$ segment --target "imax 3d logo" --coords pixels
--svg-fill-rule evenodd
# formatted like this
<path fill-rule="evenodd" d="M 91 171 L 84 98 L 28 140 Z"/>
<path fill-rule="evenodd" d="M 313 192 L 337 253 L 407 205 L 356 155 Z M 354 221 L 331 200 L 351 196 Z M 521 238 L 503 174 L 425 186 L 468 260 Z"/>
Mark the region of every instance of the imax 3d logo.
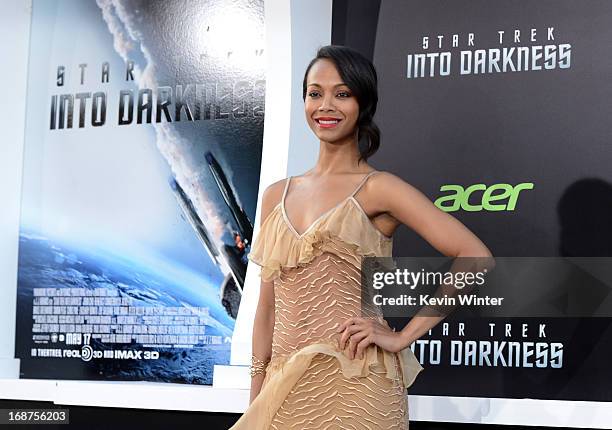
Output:
<path fill-rule="evenodd" d="M 487 211 L 512 211 L 515 209 L 520 192 L 524 190 L 529 190 L 534 188 L 534 183 L 521 183 L 515 186 L 503 184 L 495 184 L 487 187 L 485 184 L 474 184 L 464 189 L 461 185 L 442 185 L 439 191 L 451 193 L 440 197 L 433 203 L 440 209 L 447 212 L 452 212 L 461 209 L 471 212 L 486 210 Z"/>

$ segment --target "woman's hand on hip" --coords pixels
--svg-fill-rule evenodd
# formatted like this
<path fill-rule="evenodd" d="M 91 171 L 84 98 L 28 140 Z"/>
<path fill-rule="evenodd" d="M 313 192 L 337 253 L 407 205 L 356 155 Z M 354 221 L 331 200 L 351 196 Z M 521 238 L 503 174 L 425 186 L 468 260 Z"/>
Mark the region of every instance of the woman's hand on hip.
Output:
<path fill-rule="evenodd" d="M 341 334 L 339 345 L 341 349 L 349 347 L 349 354 L 351 359 L 357 357 L 361 359 L 367 347 L 371 344 L 375 344 L 388 351 L 393 352 L 398 352 L 406 347 L 400 332 L 393 331 L 385 320 L 381 318 L 377 319 L 371 318 L 353 317 L 348 319 L 338 326 L 336 332 Z"/>

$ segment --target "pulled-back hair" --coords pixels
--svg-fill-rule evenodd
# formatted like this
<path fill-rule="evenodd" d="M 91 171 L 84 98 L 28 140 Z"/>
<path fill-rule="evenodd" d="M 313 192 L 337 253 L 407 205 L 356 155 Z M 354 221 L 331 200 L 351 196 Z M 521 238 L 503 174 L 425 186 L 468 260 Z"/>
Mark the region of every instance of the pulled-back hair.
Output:
<path fill-rule="evenodd" d="M 374 115 L 376 111 L 378 99 L 377 82 L 377 74 L 374 66 L 371 61 L 355 50 L 345 46 L 335 45 L 329 45 L 319 48 L 315 58 L 311 60 L 305 72 L 303 82 L 303 98 L 305 102 L 307 85 L 307 76 L 312 66 L 320 59 L 328 59 L 333 62 L 341 78 L 356 97 L 359 105 L 359 114 L 357 122 L 358 132 L 358 143 L 360 155 L 359 161 L 362 159 L 366 160 L 377 151 L 380 145 L 380 130 L 373 120 Z"/>

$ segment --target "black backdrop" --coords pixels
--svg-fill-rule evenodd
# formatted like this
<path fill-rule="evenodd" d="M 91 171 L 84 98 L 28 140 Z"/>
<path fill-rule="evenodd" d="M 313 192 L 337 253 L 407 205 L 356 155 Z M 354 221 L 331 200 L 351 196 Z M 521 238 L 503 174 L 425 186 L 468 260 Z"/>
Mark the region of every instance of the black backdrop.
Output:
<path fill-rule="evenodd" d="M 433 201 L 448 194 L 439 190 L 443 185 L 510 184 L 533 183 L 533 189 L 521 191 L 514 210 L 451 211 L 486 243 L 495 256 L 612 256 L 612 218 L 611 119 L 612 26 L 612 2 L 542 1 L 538 2 L 466 0 L 449 1 L 357 0 L 334 0 L 332 43 L 352 46 L 374 61 L 379 77 L 379 102 L 376 120 L 382 131 L 381 149 L 370 160 L 377 169 L 390 171 L 420 189 Z M 432 365 L 414 349 L 426 369 L 410 389 L 410 394 L 612 401 L 612 371 L 608 365 L 612 347 L 612 330 L 610 318 L 547 319 L 535 317 L 465 321 L 466 337 L 457 337 L 457 322 L 449 321 L 449 335 L 442 334 L 440 325 L 422 339 L 440 339 L 443 343 L 442 365 Z M 521 342 L 563 342 L 563 368 L 498 368 L 448 364 L 450 340 L 501 340 Z M 460 51 L 484 49 L 570 44 L 571 67 L 498 73 L 460 74 Z M 452 59 L 449 74 L 422 77 L 407 77 L 408 55 L 448 52 Z M 437 256 L 439 253 L 407 227 L 401 227 L 395 235 L 394 256 Z M 506 322 L 512 325 L 512 337 L 505 337 L 500 326 Z M 470 203 L 479 204 L 483 191 L 472 193 Z M 538 337 L 538 324 L 546 324 L 546 338 Z M 492 336 L 488 336 L 491 321 L 500 329 Z M 520 43 L 513 42 L 514 30 L 521 30 Z M 429 36 L 429 49 L 423 49 L 422 37 Z M 474 33 L 474 46 L 468 45 L 468 33 Z M 524 323 L 528 328 L 527 337 L 519 335 Z M 458 35 L 458 47 L 450 45 L 454 34 Z M 553 27 L 553 40 L 547 40 L 548 28 Z M 499 44 L 499 30 L 504 30 L 504 42 Z M 535 41 L 531 41 L 531 28 L 536 29 Z M 439 35 L 444 35 L 441 48 L 437 46 Z"/>

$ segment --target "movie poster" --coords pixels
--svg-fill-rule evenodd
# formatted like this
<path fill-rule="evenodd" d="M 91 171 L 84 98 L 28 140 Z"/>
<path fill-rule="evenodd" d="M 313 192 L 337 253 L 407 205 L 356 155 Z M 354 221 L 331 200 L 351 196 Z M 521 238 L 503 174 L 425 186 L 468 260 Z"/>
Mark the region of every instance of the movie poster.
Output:
<path fill-rule="evenodd" d="M 612 170 L 609 161 L 612 156 L 611 62 L 612 4 L 601 0 L 587 3 L 552 1 L 521 3 L 510 1 L 404 1 L 400 0 L 350 1 L 334 1 L 332 42 L 356 48 L 374 62 L 378 73 L 379 103 L 375 119 L 382 132 L 380 149 L 370 160 L 377 169 L 391 171 L 426 194 L 439 208 L 455 216 L 483 240 L 495 257 L 596 257 L 608 259 L 602 269 L 612 268 Z M 612 354 L 612 317 L 550 318 L 536 311 L 526 317 L 449 319 L 415 342 L 413 351 L 425 369 L 410 390 L 411 394 L 455 396 L 598 401 L 612 401 L 610 358 Z M 407 227 L 396 231 L 393 254 L 397 257 L 428 257 L 441 255 Z M 574 284 L 590 300 L 609 303 L 612 291 L 608 286 L 596 289 Z M 555 297 L 543 295 L 527 305 L 555 301 L 560 308 L 572 305 L 571 297 L 560 294 Z"/>
<path fill-rule="evenodd" d="M 231 337 L 243 287 L 255 216 L 262 147 L 264 108 L 263 0 L 202 1 L 93 0 L 33 0 L 28 76 L 24 166 L 19 252 L 16 356 L 21 359 L 21 378 L 132 380 L 211 384 L 213 365 L 229 363 Z"/>

